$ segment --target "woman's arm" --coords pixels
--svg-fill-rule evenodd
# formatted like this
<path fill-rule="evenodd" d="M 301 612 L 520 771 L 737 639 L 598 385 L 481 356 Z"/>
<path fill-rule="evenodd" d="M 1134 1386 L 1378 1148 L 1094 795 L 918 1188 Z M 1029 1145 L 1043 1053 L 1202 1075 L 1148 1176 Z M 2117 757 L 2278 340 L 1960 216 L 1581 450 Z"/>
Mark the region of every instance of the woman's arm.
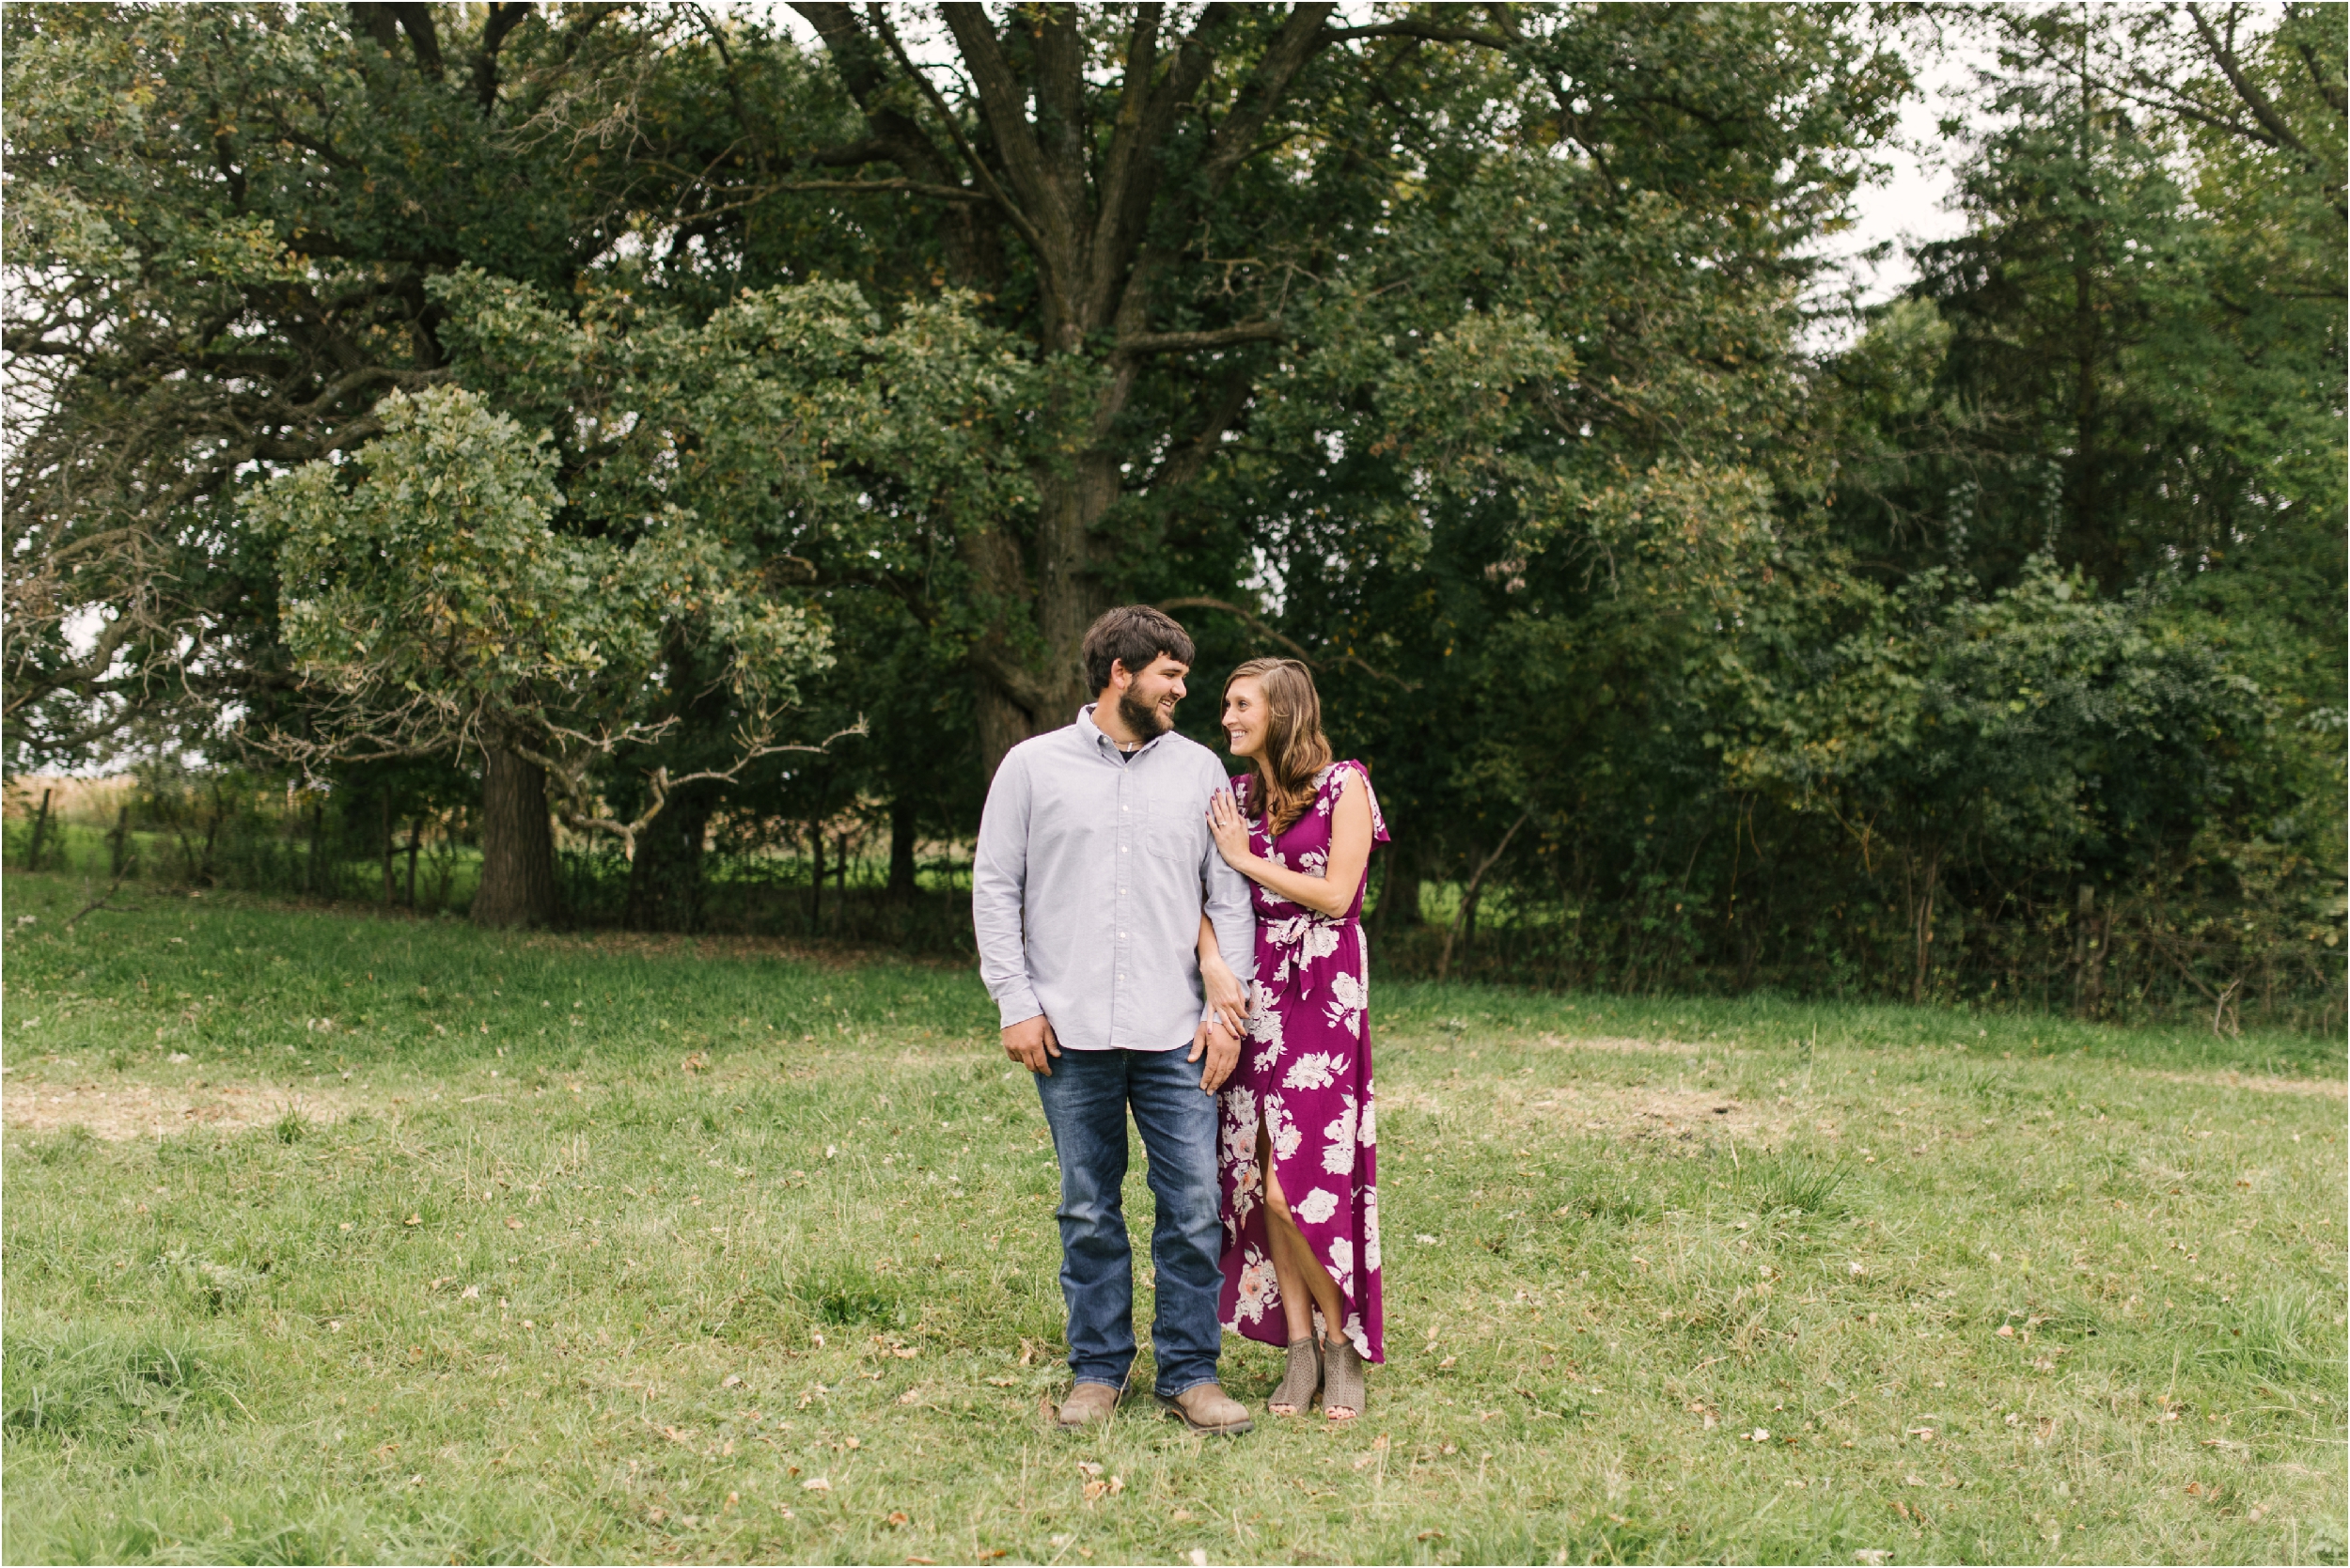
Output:
<path fill-rule="evenodd" d="M 1208 1005 L 1214 1020 L 1237 1039 L 1246 1039 L 1248 1003 L 1246 990 L 1223 958 L 1212 920 L 1202 916 L 1199 928 L 1198 956 Z"/>
<path fill-rule="evenodd" d="M 1230 792 L 1219 792 L 1210 805 L 1210 822 L 1219 851 L 1232 867 L 1277 896 L 1326 916 L 1344 915 L 1359 891 L 1374 839 L 1370 803 L 1357 776 L 1351 773 L 1345 778 L 1333 811 L 1331 844 L 1323 877 L 1276 866 L 1250 852 L 1247 826 Z"/>

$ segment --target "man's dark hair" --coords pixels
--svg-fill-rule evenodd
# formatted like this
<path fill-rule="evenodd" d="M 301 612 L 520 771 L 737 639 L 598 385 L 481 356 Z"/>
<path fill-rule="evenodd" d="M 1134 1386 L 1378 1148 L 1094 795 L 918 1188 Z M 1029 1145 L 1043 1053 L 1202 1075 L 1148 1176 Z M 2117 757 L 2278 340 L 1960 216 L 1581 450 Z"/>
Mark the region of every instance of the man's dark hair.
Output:
<path fill-rule="evenodd" d="M 1104 612 L 1090 625 L 1081 647 L 1091 692 L 1099 693 L 1110 684 L 1113 662 L 1122 662 L 1131 675 L 1137 675 L 1162 654 L 1188 666 L 1196 660 L 1196 646 L 1181 624 L 1163 612 L 1147 605 L 1123 605 Z"/>

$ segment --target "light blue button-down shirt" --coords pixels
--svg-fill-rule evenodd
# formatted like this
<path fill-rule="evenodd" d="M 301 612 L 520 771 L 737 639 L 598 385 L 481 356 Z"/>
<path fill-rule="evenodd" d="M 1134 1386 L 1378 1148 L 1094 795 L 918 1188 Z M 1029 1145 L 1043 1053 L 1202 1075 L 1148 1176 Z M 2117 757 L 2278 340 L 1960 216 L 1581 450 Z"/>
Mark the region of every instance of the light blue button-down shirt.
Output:
<path fill-rule="evenodd" d="M 975 853 L 973 907 L 981 974 L 1006 1027 L 1042 1013 L 1063 1050 L 1188 1048 L 1206 1008 L 1197 952 L 1200 916 L 1211 918 L 1222 956 L 1245 984 L 1254 976 L 1254 919 L 1246 881 L 1216 852 L 1205 817 L 1210 798 L 1229 782 L 1213 751 L 1177 733 L 1163 733 L 1128 759 L 1094 723 L 1090 705 L 1068 728 L 1023 741 L 1004 757 L 987 795 Z"/>

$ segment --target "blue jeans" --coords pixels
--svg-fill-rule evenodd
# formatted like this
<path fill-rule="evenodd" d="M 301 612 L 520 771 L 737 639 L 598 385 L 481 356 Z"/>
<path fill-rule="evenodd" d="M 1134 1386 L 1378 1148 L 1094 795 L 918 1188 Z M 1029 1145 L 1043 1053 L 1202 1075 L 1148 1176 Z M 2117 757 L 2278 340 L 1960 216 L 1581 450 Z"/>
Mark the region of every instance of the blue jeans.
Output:
<path fill-rule="evenodd" d="M 1216 1098 L 1199 1088 L 1200 1066 L 1181 1050 L 1064 1050 L 1036 1080 L 1063 1177 L 1058 1215 L 1063 1248 L 1061 1279 L 1068 1314 L 1069 1362 L 1076 1380 L 1123 1388 L 1136 1353 L 1131 1251 L 1122 1204 L 1122 1184 L 1128 1167 L 1127 1111 L 1141 1133 L 1157 1215 L 1151 1244 L 1157 1295 L 1152 1327 L 1157 1393 L 1167 1398 L 1215 1379 L 1221 1332 L 1217 1310 L 1221 1284 Z"/>

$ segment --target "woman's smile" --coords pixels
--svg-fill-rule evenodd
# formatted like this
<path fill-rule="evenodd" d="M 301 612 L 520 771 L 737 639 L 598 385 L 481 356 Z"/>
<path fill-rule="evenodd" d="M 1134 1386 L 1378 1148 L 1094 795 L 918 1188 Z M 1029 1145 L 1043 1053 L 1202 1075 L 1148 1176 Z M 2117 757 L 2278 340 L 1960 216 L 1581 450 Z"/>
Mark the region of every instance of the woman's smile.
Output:
<path fill-rule="evenodd" d="M 1266 711 L 1261 686 L 1256 681 L 1245 678 L 1232 682 L 1228 689 L 1222 722 L 1232 755 L 1244 757 L 1254 756 L 1262 744 Z"/>

